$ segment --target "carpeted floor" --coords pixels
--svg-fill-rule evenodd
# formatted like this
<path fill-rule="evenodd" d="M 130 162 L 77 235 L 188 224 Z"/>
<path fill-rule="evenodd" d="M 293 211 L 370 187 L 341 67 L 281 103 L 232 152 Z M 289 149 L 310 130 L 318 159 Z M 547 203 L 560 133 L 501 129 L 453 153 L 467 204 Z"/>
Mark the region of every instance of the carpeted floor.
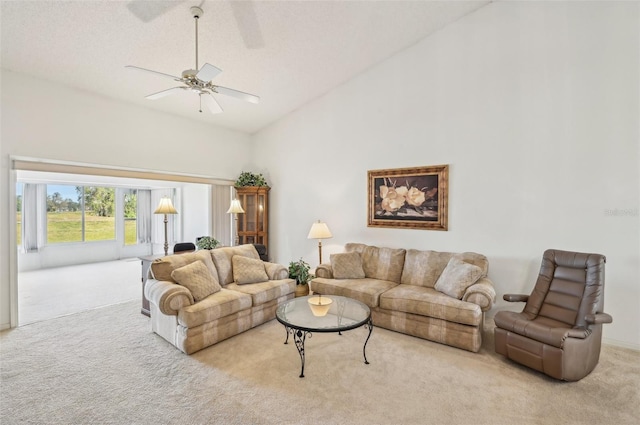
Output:
<path fill-rule="evenodd" d="M 141 263 L 137 257 L 119 260 L 51 268 L 18 273 L 18 309 L 20 326 L 65 315 L 77 313 L 86 310 L 136 299 L 141 300 Z"/>
<path fill-rule="evenodd" d="M 481 353 L 472 353 L 378 328 L 374 330 L 366 350 L 370 365 L 363 364 L 362 347 L 367 331 L 362 327 L 342 334 L 316 334 L 307 341 L 306 378 L 299 378 L 300 359 L 293 344 L 284 345 L 285 329 L 275 320 L 187 357 L 150 331 L 148 319 L 140 314 L 139 302 L 133 301 L 41 322 L 0 333 L 0 423 L 7 424 L 482 424 L 635 424 L 640 414 L 640 352 L 609 346 L 603 348 L 600 363 L 593 373 L 578 383 L 558 382 L 501 358 L 493 350 L 492 329 L 489 325 Z"/>

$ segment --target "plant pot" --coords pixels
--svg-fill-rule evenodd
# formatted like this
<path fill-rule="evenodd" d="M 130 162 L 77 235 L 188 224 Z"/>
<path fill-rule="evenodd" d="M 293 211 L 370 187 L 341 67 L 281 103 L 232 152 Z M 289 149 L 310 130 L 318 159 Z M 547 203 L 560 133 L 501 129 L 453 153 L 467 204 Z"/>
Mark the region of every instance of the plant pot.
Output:
<path fill-rule="evenodd" d="M 305 285 L 296 285 L 295 293 L 295 297 L 300 297 L 305 296 L 309 294 L 309 285 L 307 284 L 303 284 Z"/>

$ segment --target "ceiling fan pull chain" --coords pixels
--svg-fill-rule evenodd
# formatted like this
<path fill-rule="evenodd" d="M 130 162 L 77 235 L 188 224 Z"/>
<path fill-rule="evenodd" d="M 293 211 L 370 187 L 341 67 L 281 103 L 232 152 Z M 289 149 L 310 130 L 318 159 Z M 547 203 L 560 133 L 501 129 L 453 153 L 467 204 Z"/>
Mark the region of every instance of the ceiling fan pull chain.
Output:
<path fill-rule="evenodd" d="M 199 112 L 202 113 L 202 94 L 199 94 Z"/>

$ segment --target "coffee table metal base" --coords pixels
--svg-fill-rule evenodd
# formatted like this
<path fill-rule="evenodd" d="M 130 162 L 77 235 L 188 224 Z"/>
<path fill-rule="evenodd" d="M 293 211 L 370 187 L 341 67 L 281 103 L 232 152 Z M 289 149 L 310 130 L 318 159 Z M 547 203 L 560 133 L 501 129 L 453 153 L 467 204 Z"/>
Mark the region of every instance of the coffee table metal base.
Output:
<path fill-rule="evenodd" d="M 305 356 L 305 341 L 307 337 L 311 338 L 313 336 L 311 331 L 302 330 L 297 328 L 285 325 L 285 329 L 287 334 L 284 344 L 288 344 L 289 334 L 293 335 L 294 342 L 301 358 L 301 371 L 300 378 L 304 378 Z M 369 331 L 363 347 L 364 364 L 369 364 L 369 363 L 366 357 L 366 346 L 373 330 L 373 325 L 371 319 L 363 325 Z M 341 335 L 341 330 L 338 334 Z"/>

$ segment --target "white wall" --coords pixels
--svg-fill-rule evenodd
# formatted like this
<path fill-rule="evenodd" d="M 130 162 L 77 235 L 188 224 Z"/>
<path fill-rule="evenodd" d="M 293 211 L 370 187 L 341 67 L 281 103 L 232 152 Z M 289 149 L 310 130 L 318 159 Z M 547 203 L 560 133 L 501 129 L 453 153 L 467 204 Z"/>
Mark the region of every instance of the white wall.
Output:
<path fill-rule="evenodd" d="M 0 200 L 11 200 L 14 190 L 10 185 L 10 156 L 21 156 L 135 169 L 187 174 L 234 180 L 247 165 L 251 149 L 250 139 L 248 135 L 161 113 L 148 109 L 116 101 L 5 70 L 1 70 L 1 99 L 0 158 L 1 164 Z M 10 264 L 15 261 L 15 240 L 13 222 L 16 218 L 6 201 L 0 203 L 0 314 L 0 329 L 10 326 L 10 281 L 16 277 L 11 275 Z"/>
<path fill-rule="evenodd" d="M 614 324 L 605 326 L 606 341 L 640 349 L 640 306 L 639 127 L 639 12 L 637 3 L 591 3 L 503 2 L 488 5 L 364 73 L 255 135 L 254 159 L 271 183 L 270 255 L 281 264 L 302 256 L 314 266 L 317 262 L 317 241 L 305 239 L 313 220 L 326 220 L 335 238 L 324 241 L 324 261 L 350 241 L 386 246 L 449 251 L 476 251 L 487 255 L 499 300 L 490 315 L 503 308 L 522 309 L 522 304 L 507 307 L 501 296 L 505 293 L 529 293 L 537 276 L 543 251 L 548 248 L 602 253 L 607 256 L 605 310 L 614 316 Z M 450 163 L 449 232 L 367 228 L 367 170 Z"/>
<path fill-rule="evenodd" d="M 206 185 L 199 185 L 189 184 L 183 186 L 182 193 L 182 201 L 181 210 L 179 210 L 179 215 L 184 213 L 188 219 L 182 219 L 183 232 L 181 242 L 190 242 L 195 243 L 195 239 L 201 236 L 210 235 L 212 230 L 210 217 L 211 199 L 210 186 Z"/>

